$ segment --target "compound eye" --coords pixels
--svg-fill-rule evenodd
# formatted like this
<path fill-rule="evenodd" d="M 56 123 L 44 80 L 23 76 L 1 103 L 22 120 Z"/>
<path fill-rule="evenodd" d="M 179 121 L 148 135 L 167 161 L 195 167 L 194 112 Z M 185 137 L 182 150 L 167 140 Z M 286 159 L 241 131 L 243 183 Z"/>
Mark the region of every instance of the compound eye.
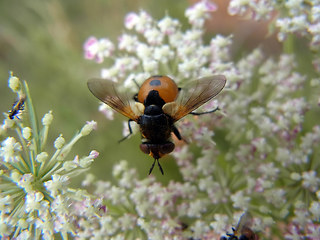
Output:
<path fill-rule="evenodd" d="M 144 143 L 140 144 L 140 149 L 143 153 L 147 154 L 150 154 L 150 150 L 151 151 L 148 144 L 142 144 Z"/>
<path fill-rule="evenodd" d="M 167 142 L 167 143 L 161 145 L 160 149 L 159 149 L 161 153 L 162 154 L 164 155 L 170 153 L 174 150 L 175 146 L 175 144 L 171 142 Z"/>

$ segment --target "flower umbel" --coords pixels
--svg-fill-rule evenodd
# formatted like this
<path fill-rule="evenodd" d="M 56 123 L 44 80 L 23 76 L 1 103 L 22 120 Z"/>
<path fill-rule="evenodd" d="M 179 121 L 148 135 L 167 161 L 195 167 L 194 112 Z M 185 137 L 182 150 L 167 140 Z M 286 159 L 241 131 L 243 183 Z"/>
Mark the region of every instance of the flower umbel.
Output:
<path fill-rule="evenodd" d="M 63 238 L 67 240 L 67 236 L 75 234 L 76 230 L 76 225 L 74 221 L 74 205 L 84 199 L 90 200 L 91 196 L 84 191 L 80 194 L 76 190 L 69 187 L 69 180 L 74 176 L 88 169 L 93 160 L 98 156 L 97 152 L 93 151 L 87 156 L 81 159 L 87 159 L 85 163 L 77 162 L 69 158 L 68 154 L 73 146 L 81 137 L 89 134 L 96 124 L 94 121 L 88 123 L 83 128 L 70 142 L 66 143 L 62 136 L 58 137 L 54 144 L 56 151 L 51 155 L 46 149 L 46 143 L 49 127 L 52 122 L 53 116 L 51 111 L 42 118 L 42 129 L 38 129 L 36 122 L 36 117 L 32 103 L 30 93 L 26 82 L 21 83 L 19 79 L 10 72 L 9 84 L 13 91 L 26 96 L 25 105 L 27 111 L 22 111 L 20 118 L 6 118 L 0 128 L 5 129 L 1 137 L 7 137 L 1 142 L 0 155 L 0 210 L 1 214 L 0 223 L 1 227 L 0 236 L 1 239 L 41 239 L 53 239 L 55 233 L 60 233 Z M 6 136 L 15 130 L 16 136 Z M 65 167 L 72 162 L 72 168 Z M 68 205 L 61 211 L 63 204 Z M 56 206 L 59 201 L 59 208 Z"/>
<path fill-rule="evenodd" d="M 126 31 L 119 37 L 111 56 L 101 70 L 101 76 L 118 83 L 124 91 L 134 93 L 138 91 L 135 82 L 140 84 L 151 75 L 158 74 L 171 76 L 179 86 L 193 78 L 222 73 L 227 79 L 226 92 L 203 108 L 219 105 L 220 111 L 216 114 L 199 118 L 186 117 L 178 125 L 185 140 L 192 144 L 179 143 L 173 154 L 181 177 L 181 182 L 171 180 L 168 185 L 161 184 L 151 177 L 140 180 L 136 175 L 136 171 L 129 168 L 127 161 L 122 161 L 114 167 L 113 175 L 117 183 L 85 181 L 83 185 L 90 183 L 96 186 L 95 194 L 103 199 L 102 204 L 103 213 L 101 219 L 88 219 L 81 215 L 81 235 L 110 236 L 117 238 L 124 238 L 129 235 L 135 238 L 158 239 L 186 239 L 190 238 L 217 239 L 227 231 L 231 231 L 231 224 L 236 224 L 242 211 L 249 211 L 253 217 L 252 229 L 265 239 L 283 238 L 292 239 L 316 239 L 320 225 L 317 208 L 319 200 L 319 160 L 320 126 L 318 121 L 312 120 L 310 116 L 319 116 L 319 79 L 313 77 L 320 68 L 318 55 L 314 55 L 314 73 L 309 75 L 300 71 L 295 51 L 283 53 L 276 57 L 271 57 L 259 47 L 248 53 L 242 51 L 242 57 L 235 61 L 232 52 L 233 36 L 215 35 L 207 43 L 204 39 L 204 22 L 209 17 L 209 13 L 216 10 L 216 5 L 209 1 L 203 0 L 186 10 L 185 15 L 191 25 L 185 31 L 180 21 L 167 15 L 158 21 L 144 11 L 128 14 L 125 20 Z M 269 19 L 272 26 L 279 27 L 278 39 L 282 41 L 292 33 L 298 33 L 311 39 L 309 47 L 318 53 L 317 26 L 319 19 L 319 3 L 303 3 L 303 8 L 299 8 L 299 1 L 287 1 L 285 5 L 272 1 L 241 1 L 231 0 L 229 6 L 229 12 L 234 15 L 246 15 L 254 20 Z M 279 17 L 277 22 L 273 17 L 278 10 Z"/>

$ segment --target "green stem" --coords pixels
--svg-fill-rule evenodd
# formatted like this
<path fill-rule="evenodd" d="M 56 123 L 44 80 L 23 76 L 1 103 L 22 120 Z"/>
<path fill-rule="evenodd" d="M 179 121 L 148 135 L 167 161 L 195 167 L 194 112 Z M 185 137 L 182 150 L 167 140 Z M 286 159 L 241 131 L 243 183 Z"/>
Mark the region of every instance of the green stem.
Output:
<path fill-rule="evenodd" d="M 284 41 L 283 46 L 284 53 L 288 54 L 292 54 L 294 51 L 294 36 L 291 34 L 290 34 L 286 37 L 288 38 Z"/>
<path fill-rule="evenodd" d="M 27 104 L 28 111 L 29 115 L 29 119 L 33 133 L 33 137 L 34 151 L 30 152 L 30 161 L 32 168 L 33 173 L 36 174 L 36 170 L 35 156 L 39 153 L 39 149 L 41 149 L 40 144 L 39 131 L 37 118 L 35 112 L 35 110 L 32 103 L 31 95 L 29 90 L 28 85 L 26 81 L 24 81 L 24 86 L 27 98 L 26 100 Z"/>
<path fill-rule="evenodd" d="M 61 162 L 59 162 L 54 165 L 56 166 L 54 166 L 49 170 L 51 171 L 48 171 L 45 175 L 41 177 L 41 181 L 46 181 L 47 176 L 50 176 L 51 174 L 51 173 L 55 172 L 57 168 L 61 165 Z"/>

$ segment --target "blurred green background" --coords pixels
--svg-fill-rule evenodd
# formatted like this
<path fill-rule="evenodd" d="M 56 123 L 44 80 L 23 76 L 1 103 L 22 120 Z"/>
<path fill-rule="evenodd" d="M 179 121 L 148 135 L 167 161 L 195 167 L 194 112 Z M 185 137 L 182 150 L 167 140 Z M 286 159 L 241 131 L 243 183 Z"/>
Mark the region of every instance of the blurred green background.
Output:
<path fill-rule="evenodd" d="M 115 1 L 101 0 L 71 0 L 67 1 L 57 0 L 35 0 L 31 1 L 11 0 L 2 0 L 0 6 L 0 111 L 5 112 L 9 110 L 16 97 L 7 87 L 8 72 L 13 71 L 15 75 L 28 82 L 39 119 L 51 109 L 54 115 L 54 121 L 51 126 L 48 143 L 52 143 L 61 132 L 68 142 L 87 120 L 94 120 L 98 122 L 98 130 L 80 141 L 74 148 L 73 154 L 88 155 L 91 150 L 95 149 L 101 153 L 94 163 L 90 171 L 96 175 L 98 179 L 105 180 L 110 179 L 112 168 L 115 162 L 124 159 L 128 161 L 131 167 L 136 167 L 141 177 L 146 176 L 153 160 L 139 150 L 140 138 L 138 134 L 118 145 L 118 140 L 122 138 L 122 121 L 127 119 L 115 113 L 116 120 L 112 121 L 107 120 L 98 110 L 98 100 L 93 97 L 87 88 L 86 82 L 89 78 L 99 76 L 102 65 L 83 59 L 83 44 L 89 36 L 106 37 L 117 43 L 117 37 L 124 32 L 123 20 L 126 14 L 133 11 L 137 12 L 141 9 L 147 10 L 155 19 L 161 19 L 167 13 L 171 16 L 178 19 L 187 26 L 184 10 L 196 1 L 119 0 Z M 275 39 L 274 35 L 268 35 L 267 24 L 263 22 L 256 23 L 228 17 L 226 13 L 226 0 L 215 1 L 221 8 L 207 25 L 208 29 L 207 40 L 217 33 L 226 34 L 235 33 L 235 44 L 233 48 L 234 56 L 240 56 L 244 49 L 250 50 L 262 43 L 267 52 L 271 54 L 278 52 L 281 47 Z M 170 156 L 160 161 L 165 171 L 165 178 L 157 169 L 152 173 L 165 183 L 171 179 L 179 179 L 178 168 Z"/>

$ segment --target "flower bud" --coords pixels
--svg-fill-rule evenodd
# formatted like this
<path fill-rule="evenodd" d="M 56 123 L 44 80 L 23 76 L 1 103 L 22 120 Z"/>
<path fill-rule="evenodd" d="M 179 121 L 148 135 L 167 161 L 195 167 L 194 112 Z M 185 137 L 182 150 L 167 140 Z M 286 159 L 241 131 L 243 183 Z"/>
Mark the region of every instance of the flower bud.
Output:
<path fill-rule="evenodd" d="M 18 77 L 14 76 L 13 75 L 11 71 L 10 76 L 8 81 L 8 85 L 10 89 L 11 88 L 13 92 L 18 92 L 21 88 L 21 83 Z"/>
<path fill-rule="evenodd" d="M 91 132 L 93 130 L 97 128 L 97 123 L 94 121 L 90 121 L 90 122 L 88 121 L 83 127 L 81 130 L 80 134 L 83 136 L 89 135 Z"/>
<path fill-rule="evenodd" d="M 11 179 L 15 182 L 19 182 L 22 176 L 18 171 L 19 170 L 15 170 L 15 169 L 11 171 L 10 175 Z"/>
<path fill-rule="evenodd" d="M 48 111 L 50 112 L 46 113 L 42 119 L 42 123 L 45 127 L 46 126 L 50 125 L 53 119 L 52 111 Z"/>
<path fill-rule="evenodd" d="M 42 152 L 36 156 L 36 161 L 40 163 L 45 162 L 46 161 L 48 157 L 48 153 L 46 152 Z"/>
<path fill-rule="evenodd" d="M 88 157 L 83 157 L 85 158 L 80 159 L 80 167 L 85 168 L 89 167 L 93 161 L 94 160 Z"/>
<path fill-rule="evenodd" d="M 76 168 L 77 168 L 77 164 L 75 162 L 71 161 L 66 161 L 65 163 L 64 161 L 63 167 L 65 170 L 66 171 L 70 171 Z"/>
<path fill-rule="evenodd" d="M 97 150 L 92 150 L 89 155 L 88 157 L 92 159 L 94 159 L 98 157 L 99 156 L 99 152 L 95 151 Z"/>
<path fill-rule="evenodd" d="M 292 180 L 299 181 L 301 180 L 301 177 L 299 173 L 293 172 L 290 174 L 290 177 Z"/>
<path fill-rule="evenodd" d="M 26 127 L 22 129 L 22 133 L 23 137 L 27 140 L 30 140 L 32 136 L 32 129 L 28 127 Z"/>
<path fill-rule="evenodd" d="M 64 145 L 65 144 L 65 140 L 62 136 L 62 134 L 60 134 L 60 136 L 56 139 L 54 143 L 54 147 L 57 149 L 61 149 Z"/>
<path fill-rule="evenodd" d="M 6 129 L 12 128 L 15 124 L 15 121 L 8 118 L 4 120 L 4 123 L 3 128 Z"/>

